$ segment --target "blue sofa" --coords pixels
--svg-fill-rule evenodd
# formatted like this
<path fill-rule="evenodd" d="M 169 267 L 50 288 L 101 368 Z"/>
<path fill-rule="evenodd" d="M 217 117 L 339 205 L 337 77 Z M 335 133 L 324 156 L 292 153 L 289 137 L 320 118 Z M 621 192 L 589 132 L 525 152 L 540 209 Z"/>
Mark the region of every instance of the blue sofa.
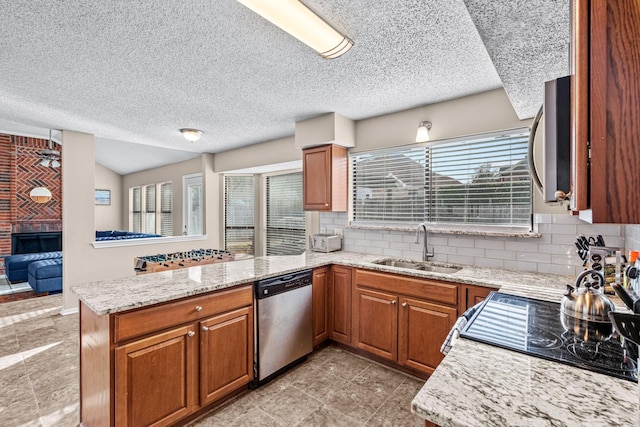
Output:
<path fill-rule="evenodd" d="M 53 258 L 36 261 L 29 264 L 28 269 L 28 282 L 29 284 L 37 294 L 47 292 L 50 294 L 58 293 L 62 292 L 62 258 Z"/>
<path fill-rule="evenodd" d="M 48 252 L 32 253 L 12 255 L 8 256 L 4 259 L 6 275 L 9 282 L 13 283 L 24 282 L 28 282 L 28 268 L 31 263 L 38 261 L 52 259 L 58 259 L 62 260 L 62 251 L 56 251 L 54 252 Z"/>
<path fill-rule="evenodd" d="M 119 240 L 137 239 L 141 238 L 162 237 L 161 235 L 155 234 L 142 233 L 125 231 L 117 230 L 107 230 L 103 231 L 96 231 L 96 241 Z"/>

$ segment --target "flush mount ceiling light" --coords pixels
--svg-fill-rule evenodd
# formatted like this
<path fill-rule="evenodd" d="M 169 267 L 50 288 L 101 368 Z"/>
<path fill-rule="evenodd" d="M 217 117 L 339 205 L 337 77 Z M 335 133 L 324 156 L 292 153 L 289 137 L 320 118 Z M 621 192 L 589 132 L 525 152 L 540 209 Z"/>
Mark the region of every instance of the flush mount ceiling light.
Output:
<path fill-rule="evenodd" d="M 337 58 L 345 53 L 352 47 L 353 43 L 349 38 L 341 34 L 298 0 L 237 0 L 242 4 L 315 50 L 325 59 Z"/>
<path fill-rule="evenodd" d="M 426 142 L 430 140 L 429 133 L 429 129 L 430 131 L 432 127 L 432 123 L 428 121 L 422 121 L 419 125 L 416 136 L 416 142 Z"/>
<path fill-rule="evenodd" d="M 193 142 L 198 141 L 201 137 L 203 133 L 202 131 L 196 129 L 188 128 L 181 128 L 180 131 L 185 139 L 191 142 Z"/>

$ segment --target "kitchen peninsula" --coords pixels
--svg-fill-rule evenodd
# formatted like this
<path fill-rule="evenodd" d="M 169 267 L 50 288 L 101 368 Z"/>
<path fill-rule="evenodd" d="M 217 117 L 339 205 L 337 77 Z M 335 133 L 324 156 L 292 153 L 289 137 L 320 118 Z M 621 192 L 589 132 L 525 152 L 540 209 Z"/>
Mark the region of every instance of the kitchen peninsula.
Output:
<path fill-rule="evenodd" d="M 227 316 L 205 324 L 209 330 L 218 325 L 233 324 L 246 335 L 248 348 L 241 345 L 236 351 L 251 354 L 252 301 L 248 292 L 253 281 L 306 269 L 335 265 L 465 285 L 483 286 L 526 295 L 551 298 L 559 301 L 565 286 L 572 278 L 486 268 L 464 267 L 452 275 L 400 268 L 372 263 L 382 257 L 345 252 L 304 254 L 299 256 L 273 256 L 150 274 L 106 282 L 89 283 L 72 288 L 81 301 L 81 420 L 85 426 L 108 425 L 118 398 L 114 396 L 113 359 L 86 357 L 94 350 L 106 346 L 106 354 L 114 354 L 117 363 L 117 339 L 129 347 L 136 332 L 126 332 L 145 322 L 145 318 L 133 318 L 127 324 L 127 316 L 157 309 L 165 321 L 175 321 L 176 312 L 164 308 L 177 304 L 190 303 L 200 298 L 228 296 L 212 309 L 202 304 L 198 316 Z M 442 426 L 519 425 L 581 425 L 578 421 L 587 417 L 591 425 L 620 425 L 637 420 L 637 385 L 627 381 L 619 380 L 466 340 L 460 340 L 440 365 L 413 402 L 412 409 L 418 416 Z M 192 317 L 175 327 L 187 336 L 191 330 L 184 327 L 211 321 L 204 317 Z M 167 338 L 171 345 L 192 345 L 178 337 Z M 189 411 L 199 408 L 193 389 L 190 396 Z M 101 416 L 88 415 L 88 408 L 96 406 L 103 410 Z M 238 372 L 249 370 L 244 359 L 245 366 L 236 366 Z M 224 393 L 249 380 L 245 377 Z M 230 309 L 219 315 L 217 309 L 223 306 Z M 211 394 L 211 403 L 224 395 Z M 108 385 L 106 390 L 95 386 L 96 382 Z M 135 345 L 121 351 L 137 351 Z M 606 404 L 607 411 L 598 410 Z M 115 330 L 123 335 L 116 337 Z"/>

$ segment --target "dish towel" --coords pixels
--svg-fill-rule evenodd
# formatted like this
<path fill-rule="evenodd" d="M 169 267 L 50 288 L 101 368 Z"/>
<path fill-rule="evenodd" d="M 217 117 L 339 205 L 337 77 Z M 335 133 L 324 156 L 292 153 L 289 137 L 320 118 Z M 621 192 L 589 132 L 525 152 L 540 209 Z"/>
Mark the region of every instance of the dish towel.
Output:
<path fill-rule="evenodd" d="M 458 339 L 459 339 L 460 333 L 477 310 L 482 303 L 482 301 L 474 306 L 468 309 L 458 318 L 456 322 L 452 328 L 449 332 L 445 340 L 442 345 L 440 350 L 442 354 L 447 355 L 450 350 Z"/>

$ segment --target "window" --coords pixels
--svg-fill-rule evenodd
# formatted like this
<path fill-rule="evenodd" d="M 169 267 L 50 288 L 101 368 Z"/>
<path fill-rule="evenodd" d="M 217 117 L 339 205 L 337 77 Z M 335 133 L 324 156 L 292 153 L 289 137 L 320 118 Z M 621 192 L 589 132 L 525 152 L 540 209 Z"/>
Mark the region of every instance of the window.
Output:
<path fill-rule="evenodd" d="M 488 225 L 519 227 L 529 227 L 531 210 L 531 186 L 527 158 L 528 130 L 521 129 L 502 134 L 478 135 L 471 138 L 441 141 L 424 146 L 414 146 L 354 155 L 352 159 L 353 185 L 353 222 L 412 223 L 426 221 L 433 224 Z"/>
<path fill-rule="evenodd" d="M 203 193 L 202 178 L 202 174 L 194 174 L 183 177 L 183 235 L 199 235 L 203 234 L 202 212 Z"/>
<path fill-rule="evenodd" d="M 254 176 L 232 176 L 228 175 L 224 177 L 225 191 L 225 226 L 224 230 L 225 246 L 225 250 L 236 253 L 254 254 L 255 241 L 254 218 Z"/>
<path fill-rule="evenodd" d="M 305 218 L 302 197 L 302 172 L 268 176 L 266 182 L 266 255 L 291 255 L 304 253 L 305 247 Z"/>
<path fill-rule="evenodd" d="M 170 236 L 173 234 L 172 199 L 172 183 L 167 183 L 149 184 L 130 188 L 130 220 L 129 229 L 135 232 L 155 234 L 160 234 L 164 236 Z"/>

